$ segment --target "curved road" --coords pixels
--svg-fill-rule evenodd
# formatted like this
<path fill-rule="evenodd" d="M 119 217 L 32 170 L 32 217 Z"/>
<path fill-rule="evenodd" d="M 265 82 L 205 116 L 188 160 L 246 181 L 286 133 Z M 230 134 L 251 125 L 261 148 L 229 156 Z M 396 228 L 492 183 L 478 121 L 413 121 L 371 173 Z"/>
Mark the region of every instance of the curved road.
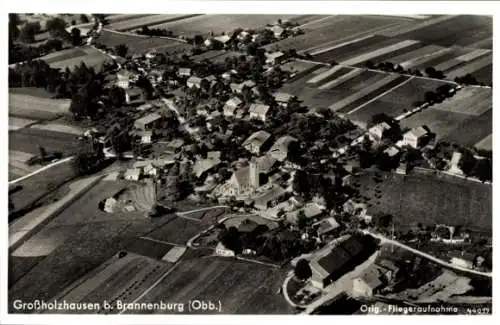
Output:
<path fill-rule="evenodd" d="M 394 245 L 409 251 L 415 254 L 432 261 L 443 266 L 459 271 L 487 277 L 492 278 L 492 273 L 488 272 L 483 272 L 463 267 L 458 266 L 435 257 L 429 254 L 413 248 L 402 243 L 398 241 L 390 239 L 382 235 L 373 233 L 367 230 L 361 230 L 365 235 L 369 235 L 377 239 L 381 240 L 382 243 L 386 243 Z"/>

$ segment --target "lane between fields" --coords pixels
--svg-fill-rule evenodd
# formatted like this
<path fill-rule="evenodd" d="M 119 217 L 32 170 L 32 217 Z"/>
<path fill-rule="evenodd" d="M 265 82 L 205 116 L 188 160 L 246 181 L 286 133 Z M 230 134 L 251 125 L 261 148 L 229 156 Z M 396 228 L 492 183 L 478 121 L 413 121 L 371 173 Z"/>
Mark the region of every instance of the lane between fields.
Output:
<path fill-rule="evenodd" d="M 492 273 L 488 272 L 483 272 L 463 267 L 458 266 L 440 259 L 429 254 L 413 248 L 393 239 L 390 239 L 380 234 L 373 233 L 365 229 L 366 230 L 361 230 L 365 235 L 369 235 L 379 240 L 383 243 L 394 245 L 411 252 L 415 254 L 430 260 L 445 267 L 457 270 L 458 271 L 465 272 L 473 274 L 487 277 L 492 278 Z"/>
<path fill-rule="evenodd" d="M 31 173 L 14 180 L 8 182 L 9 185 L 15 184 L 19 182 L 29 178 L 40 173 L 53 167 L 55 167 L 61 164 L 69 161 L 73 159 L 74 157 L 75 156 L 72 156 L 65 158 L 45 166 Z"/>

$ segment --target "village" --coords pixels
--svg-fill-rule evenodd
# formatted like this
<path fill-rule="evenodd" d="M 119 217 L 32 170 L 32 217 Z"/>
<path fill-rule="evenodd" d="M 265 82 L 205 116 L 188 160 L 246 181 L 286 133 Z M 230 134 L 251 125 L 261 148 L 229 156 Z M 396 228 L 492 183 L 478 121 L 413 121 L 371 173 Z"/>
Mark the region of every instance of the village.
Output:
<path fill-rule="evenodd" d="M 173 214 L 190 218 L 182 206 L 189 205 L 194 211 L 224 208 L 223 216 L 189 238 L 176 257 L 164 255 L 167 261 L 175 264 L 187 250 L 208 251 L 215 256 L 282 268 L 288 265 L 292 266 L 278 291 L 297 312 L 312 313 L 319 307 L 346 296 L 370 303 L 387 299 L 417 303 L 443 301 L 474 289 L 466 275 L 470 272 L 480 276 L 491 276 L 491 256 L 481 249 L 481 244 L 492 240 L 473 230 L 436 221 L 409 225 L 387 212 L 374 211 L 385 192 L 380 188 L 386 180 L 403 179 L 414 172 L 481 184 L 491 184 L 491 160 L 460 146 L 436 141 L 436 132 L 424 124 L 409 128 L 401 125 L 399 121 L 455 96 L 463 86 L 446 84 L 437 88 L 414 108 L 394 117 L 381 113 L 375 114 L 363 125 L 330 108 L 308 107 L 301 97 L 287 91 L 283 85 L 303 77 L 305 72 L 287 68 L 310 58 L 293 50 L 273 50 L 261 46 L 305 33 L 299 28 L 280 19 L 259 34 L 249 29 L 238 29 L 233 33 L 192 40 L 201 50 L 194 55 L 170 55 L 155 51 L 123 57 L 96 43 L 103 23 L 98 23 L 85 34 L 84 43 L 94 45 L 113 60 L 83 88 L 82 97 L 72 97 L 70 110 L 74 118 L 70 123 L 86 130 L 78 137 L 79 147 L 72 164 L 81 177 L 106 174 L 106 181 L 128 184 L 100 199 L 98 208 L 110 217 L 139 213 L 156 223 Z M 195 59 L 204 52 L 217 50 L 230 54 L 222 60 Z M 439 267 L 421 261 L 428 256 L 437 260 Z M 433 281 L 437 281 L 436 290 L 424 289 Z M 401 256 L 408 252 L 416 255 L 403 260 Z M 89 86 L 95 81 L 99 91 Z M 155 32 L 142 28 L 142 34 Z M 325 67 L 335 70 L 335 63 Z"/>

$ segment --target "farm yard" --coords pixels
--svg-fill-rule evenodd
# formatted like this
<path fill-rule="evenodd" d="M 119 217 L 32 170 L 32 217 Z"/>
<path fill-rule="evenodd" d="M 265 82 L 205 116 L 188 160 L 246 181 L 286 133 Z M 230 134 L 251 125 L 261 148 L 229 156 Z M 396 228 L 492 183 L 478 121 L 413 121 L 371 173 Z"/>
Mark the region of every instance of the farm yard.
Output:
<path fill-rule="evenodd" d="M 272 314 L 291 314 L 292 310 L 282 295 L 277 293 L 286 275 L 286 269 L 278 269 L 263 265 L 235 260 L 216 257 L 207 257 L 183 261 L 164 279 L 138 302 L 140 303 L 157 302 L 159 299 L 187 304 L 189 300 L 196 299 L 221 303 L 221 313 L 226 314 L 253 314 L 257 313 Z M 142 311 L 143 314 L 149 311 Z"/>
<path fill-rule="evenodd" d="M 191 46 L 183 42 L 165 38 L 145 36 L 125 33 L 121 33 L 109 30 L 103 30 L 96 40 L 97 42 L 113 48 L 118 45 L 122 44 L 126 44 L 128 48 L 128 52 L 130 55 L 139 54 L 143 54 L 153 50 L 155 50 L 171 54 L 181 54 L 189 50 Z"/>
<path fill-rule="evenodd" d="M 361 195 L 369 197 L 368 204 L 368 213 L 372 215 L 378 213 L 392 214 L 399 228 L 406 228 L 420 222 L 425 225 L 443 224 L 452 225 L 461 225 L 474 231 L 491 231 L 492 215 L 492 186 L 444 176 L 413 174 L 405 176 L 397 174 L 384 174 L 382 183 L 376 183 L 372 173 L 367 173 L 353 180 L 361 186 L 359 188 Z M 375 194 L 377 187 L 382 195 L 378 199 Z"/>
<path fill-rule="evenodd" d="M 235 29 L 239 27 L 245 29 L 257 29 L 264 28 L 266 24 L 271 24 L 276 23 L 278 19 L 287 20 L 301 24 L 316 18 L 312 15 L 303 16 L 291 15 L 261 15 L 257 14 L 251 15 L 221 15 L 211 14 L 209 15 L 202 15 L 173 22 L 167 22 L 163 24 L 159 24 L 148 26 L 151 28 L 162 28 L 172 30 L 174 35 L 192 37 L 197 34 L 206 35 L 212 33 L 216 35 L 223 33 L 229 34 Z"/>

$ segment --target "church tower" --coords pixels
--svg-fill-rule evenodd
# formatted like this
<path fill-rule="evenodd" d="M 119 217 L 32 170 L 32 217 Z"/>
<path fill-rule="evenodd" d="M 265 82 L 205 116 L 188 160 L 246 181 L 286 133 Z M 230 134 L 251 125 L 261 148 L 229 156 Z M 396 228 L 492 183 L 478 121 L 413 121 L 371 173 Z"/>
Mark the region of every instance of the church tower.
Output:
<path fill-rule="evenodd" d="M 260 185 L 260 169 L 258 164 L 256 160 L 252 159 L 250 162 L 249 171 L 249 182 L 250 188 L 255 189 L 259 187 Z"/>

